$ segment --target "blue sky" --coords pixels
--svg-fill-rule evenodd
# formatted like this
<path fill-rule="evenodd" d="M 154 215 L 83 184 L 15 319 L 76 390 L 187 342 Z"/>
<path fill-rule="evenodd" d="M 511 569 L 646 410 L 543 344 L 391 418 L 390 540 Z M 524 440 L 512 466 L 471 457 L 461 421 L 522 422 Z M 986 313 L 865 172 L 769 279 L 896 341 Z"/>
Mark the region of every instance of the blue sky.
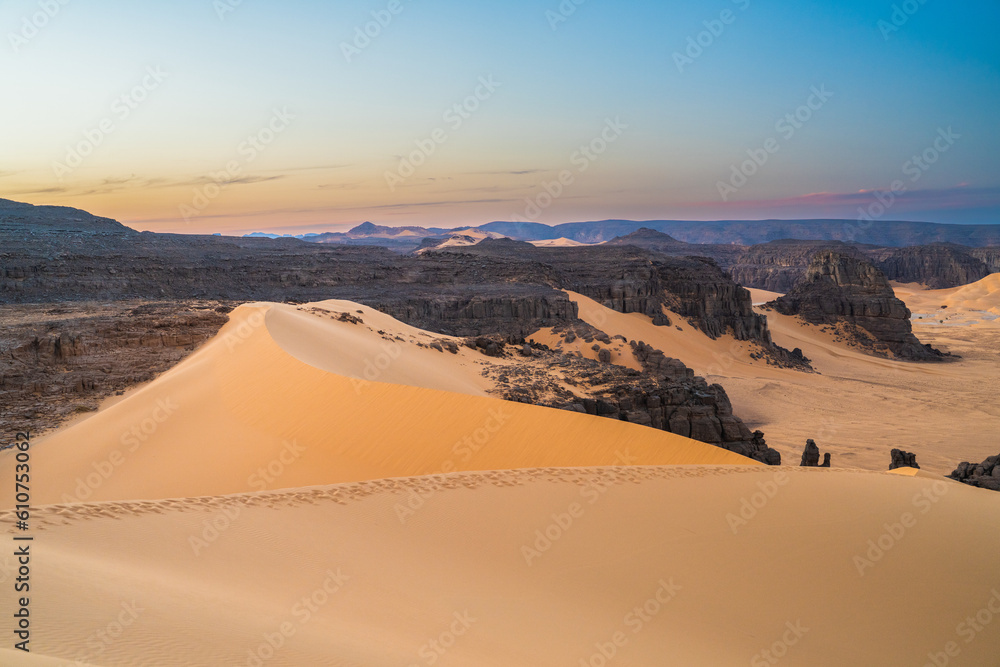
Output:
<path fill-rule="evenodd" d="M 167 4 L 98 0 L 13 0 L 0 6 L 0 70 L 9 96 L 0 110 L 0 196 L 17 200 L 77 206 L 148 230 L 185 232 L 312 231 L 343 228 L 365 220 L 394 225 L 460 226 L 517 218 L 549 223 L 593 219 L 856 217 L 868 209 L 883 217 L 951 222 L 1000 222 L 1000 140 L 995 111 L 1000 105 L 1000 42 L 994 35 L 1000 12 L 996 2 L 768 2 L 753 0 L 678 3 L 516 0 L 502 3 L 413 0 L 379 0 L 350 3 L 180 0 Z M 899 186 L 885 212 L 870 206 L 895 185 Z M 375 37 L 355 43 L 356 32 L 367 28 Z"/>

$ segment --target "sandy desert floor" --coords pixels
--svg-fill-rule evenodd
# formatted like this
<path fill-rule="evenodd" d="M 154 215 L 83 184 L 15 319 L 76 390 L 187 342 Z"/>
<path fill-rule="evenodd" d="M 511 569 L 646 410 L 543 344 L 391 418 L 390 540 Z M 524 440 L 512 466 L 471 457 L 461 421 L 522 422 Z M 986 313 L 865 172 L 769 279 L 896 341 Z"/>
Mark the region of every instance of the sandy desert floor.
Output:
<path fill-rule="evenodd" d="M 769 656 L 789 665 L 924 664 L 929 656 L 952 651 L 951 665 L 990 665 L 1000 647 L 1000 574 L 996 566 L 1000 504 L 993 493 L 925 477 L 838 470 L 776 470 L 747 466 L 677 466 L 466 473 L 208 498 L 50 506 L 37 511 L 33 566 L 40 588 L 33 598 L 37 627 L 33 646 L 36 654 L 100 665 L 709 665 L 766 664 Z M 39 664 L 11 655 L 9 664 Z"/>
<path fill-rule="evenodd" d="M 464 665 L 775 665 L 914 664 L 987 665 L 1000 653 L 1000 495 L 947 481 L 931 472 L 884 473 L 889 450 L 867 442 L 858 459 L 871 462 L 871 470 L 768 468 L 715 447 L 628 423 L 491 399 L 478 354 L 464 348 L 452 355 L 429 346 L 447 341 L 345 301 L 299 307 L 257 303 L 239 308 L 217 337 L 162 377 L 105 405 L 101 411 L 35 442 L 32 451 L 32 655 L 0 649 L 3 665 L 403 666 Z M 805 374 L 769 367 L 727 340 L 711 341 L 680 320 L 668 328 L 578 298 L 585 319 L 608 333 L 646 341 L 725 382 L 743 416 L 755 404 L 769 421 L 769 441 L 799 417 L 831 415 L 830 397 L 862 390 L 867 376 L 910 385 L 877 387 L 919 419 L 920 387 L 938 392 L 963 368 L 989 368 L 988 356 L 927 368 L 865 357 L 793 321 L 775 320 L 775 339 L 800 343 L 821 373 Z M 870 388 L 852 404 L 835 403 L 840 426 L 827 438 L 804 426 L 787 438 L 814 437 L 845 467 L 850 437 L 888 437 L 887 419 L 907 420 L 875 407 Z M 0 556 L 0 604 L 12 609 L 15 559 Z M 752 390 L 752 372 L 786 392 L 805 396 L 797 408 L 779 405 L 777 394 Z M 993 329 L 937 325 L 949 341 Z M 1 452 L 0 477 L 13 475 L 12 452 Z M 13 533 L 14 514 L 8 508 L 0 517 Z M 340 320 L 340 312 L 362 318 L 364 325 Z M 913 446 L 922 463 L 934 457 Z"/>

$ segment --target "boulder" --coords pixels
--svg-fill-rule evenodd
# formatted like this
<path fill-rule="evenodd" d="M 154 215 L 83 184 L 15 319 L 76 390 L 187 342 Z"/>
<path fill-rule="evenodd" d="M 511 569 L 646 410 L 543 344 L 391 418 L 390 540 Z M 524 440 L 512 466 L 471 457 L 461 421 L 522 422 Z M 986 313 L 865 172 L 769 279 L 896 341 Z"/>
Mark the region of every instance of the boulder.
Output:
<path fill-rule="evenodd" d="M 917 464 L 915 454 L 898 449 L 891 449 L 891 462 L 889 470 L 893 470 L 905 467 L 918 469 L 921 467 Z"/>

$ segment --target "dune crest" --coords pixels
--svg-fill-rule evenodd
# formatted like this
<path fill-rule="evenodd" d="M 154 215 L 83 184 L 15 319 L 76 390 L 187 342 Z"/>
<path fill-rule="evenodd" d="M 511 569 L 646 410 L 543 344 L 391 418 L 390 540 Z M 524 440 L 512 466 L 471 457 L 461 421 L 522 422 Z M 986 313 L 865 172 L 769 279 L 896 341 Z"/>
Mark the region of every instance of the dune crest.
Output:
<path fill-rule="evenodd" d="M 362 326 L 282 305 L 254 304 L 238 308 L 216 338 L 163 376 L 81 422 L 36 441 L 32 457 L 38 480 L 33 497 L 39 504 L 213 495 L 468 470 L 635 464 L 755 464 L 748 459 L 716 447 L 649 428 L 591 416 L 484 397 L 482 381 L 464 350 L 456 355 L 397 341 L 394 336 L 419 338 L 423 333 L 395 323 L 392 335 L 365 331 Z M 12 473 L 13 457 L 5 456 L 0 464 L 0 474 Z M 375 326 L 390 324 L 365 311 Z M 419 380 L 437 388 L 406 386 Z M 352 304 L 349 312 L 363 309 Z"/>

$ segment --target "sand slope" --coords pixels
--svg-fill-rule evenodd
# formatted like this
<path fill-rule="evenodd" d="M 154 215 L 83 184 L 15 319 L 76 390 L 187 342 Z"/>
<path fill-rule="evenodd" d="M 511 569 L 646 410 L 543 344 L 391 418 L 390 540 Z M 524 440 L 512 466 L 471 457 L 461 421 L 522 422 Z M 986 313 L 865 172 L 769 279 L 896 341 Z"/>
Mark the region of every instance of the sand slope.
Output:
<path fill-rule="evenodd" d="M 1000 314 L 1000 273 L 991 275 L 976 283 L 959 288 L 952 293 L 946 302 L 950 305 L 968 310 L 980 310 Z"/>
<path fill-rule="evenodd" d="M 777 477 L 774 469 L 733 466 L 554 470 L 467 474 L 356 484 L 226 498 L 135 503 L 103 503 L 37 509 L 33 564 L 40 585 L 33 602 L 38 621 L 33 647 L 40 654 L 107 665 L 257 665 L 325 665 L 404 666 L 727 665 L 766 664 L 765 649 L 783 665 L 921 665 L 953 643 L 952 665 L 993 665 L 1000 650 L 1000 531 L 1000 495 L 939 480 L 875 473 L 792 469 Z M 136 612 L 114 642 L 87 649 L 87 641 L 127 610 Z"/>
<path fill-rule="evenodd" d="M 482 381 L 464 351 L 457 355 L 402 344 L 386 349 L 387 340 L 363 327 L 304 312 L 289 306 L 261 304 L 240 307 L 215 339 L 159 379 L 83 421 L 37 441 L 33 447 L 34 501 L 45 503 L 212 495 L 454 471 L 585 465 L 717 463 L 756 464 L 728 451 L 656 430 L 595 417 L 482 397 Z M 0 456 L 0 475 L 12 475 L 13 457 L 7 452 Z M 397 323 L 390 337 L 418 335 Z M 375 327 L 390 325 L 366 312 Z M 378 373 L 364 375 L 372 363 Z M 432 389 L 403 385 L 424 383 Z"/>

